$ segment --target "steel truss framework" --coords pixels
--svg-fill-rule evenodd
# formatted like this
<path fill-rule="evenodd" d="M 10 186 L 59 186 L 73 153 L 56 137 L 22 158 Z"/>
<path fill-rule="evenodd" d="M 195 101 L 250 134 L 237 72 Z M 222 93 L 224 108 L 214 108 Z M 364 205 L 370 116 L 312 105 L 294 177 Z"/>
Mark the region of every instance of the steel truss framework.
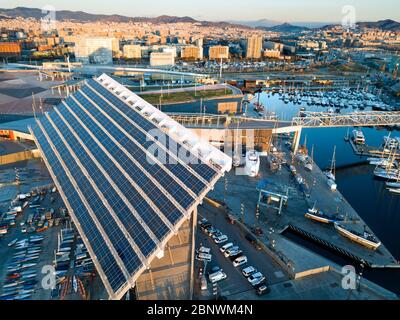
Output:
<path fill-rule="evenodd" d="M 400 125 L 400 112 L 365 111 L 367 112 L 357 112 L 346 114 L 332 114 L 324 112 L 305 112 L 302 117 L 294 117 L 292 120 L 292 125 L 306 127 L 330 127 L 353 126 L 377 126 Z"/>

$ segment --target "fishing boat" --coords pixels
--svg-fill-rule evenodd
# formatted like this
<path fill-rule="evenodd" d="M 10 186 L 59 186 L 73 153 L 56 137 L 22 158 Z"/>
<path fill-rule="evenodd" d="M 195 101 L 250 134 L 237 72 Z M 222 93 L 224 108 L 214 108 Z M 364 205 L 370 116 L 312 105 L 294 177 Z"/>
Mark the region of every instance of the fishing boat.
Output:
<path fill-rule="evenodd" d="M 343 224 L 335 221 L 334 225 L 336 230 L 343 236 L 353 241 L 370 249 L 375 250 L 381 245 L 381 242 L 373 235 L 372 234 L 365 231 L 362 233 L 358 232 Z"/>
<path fill-rule="evenodd" d="M 343 219 L 334 215 L 325 214 L 325 213 L 314 207 L 310 209 L 305 213 L 305 217 L 313 220 L 316 221 L 328 224 L 340 221 L 344 220 Z"/>
<path fill-rule="evenodd" d="M 245 167 L 245 171 L 248 176 L 253 177 L 257 176 L 257 175 L 259 171 L 260 161 L 258 153 L 254 150 L 251 150 L 246 153 Z"/>

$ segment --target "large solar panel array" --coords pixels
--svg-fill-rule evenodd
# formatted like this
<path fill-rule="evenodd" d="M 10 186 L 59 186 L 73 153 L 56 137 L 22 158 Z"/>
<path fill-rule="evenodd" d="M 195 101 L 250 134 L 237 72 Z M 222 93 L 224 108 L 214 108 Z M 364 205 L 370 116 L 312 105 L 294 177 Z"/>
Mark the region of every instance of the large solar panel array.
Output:
<path fill-rule="evenodd" d="M 134 283 L 137 278 L 156 256 L 161 256 L 166 243 L 177 230 L 223 173 L 231 168 L 231 159 L 180 125 L 108 76 L 103 74 L 100 78 L 88 80 L 80 90 L 71 95 L 51 112 L 37 120 L 37 124 L 30 129 L 52 176 L 90 253 L 110 298 L 120 298 Z M 163 134 L 163 139 L 153 133 Z M 182 158 L 190 159 L 189 163 Z"/>

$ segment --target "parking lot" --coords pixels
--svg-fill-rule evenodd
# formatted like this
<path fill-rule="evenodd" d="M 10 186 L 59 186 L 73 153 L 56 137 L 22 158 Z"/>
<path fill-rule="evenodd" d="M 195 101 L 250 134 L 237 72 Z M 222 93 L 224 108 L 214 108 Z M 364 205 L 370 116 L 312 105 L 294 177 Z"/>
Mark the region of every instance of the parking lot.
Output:
<path fill-rule="evenodd" d="M 289 277 L 275 261 L 264 252 L 258 249 L 245 238 L 245 234 L 235 225 L 230 224 L 226 219 L 223 210 L 218 209 L 208 204 L 204 203 L 199 209 L 199 221 L 203 218 L 207 219 L 212 226 L 220 230 L 223 234 L 227 235 L 228 239 L 225 243 L 232 242 L 241 249 L 248 260 L 247 264 L 239 267 L 234 267 L 231 260 L 225 256 L 219 249 L 223 244 L 218 245 L 204 232 L 199 227 L 196 237 L 196 249 L 202 245 L 211 249 L 212 261 L 206 264 L 206 268 L 205 273 L 210 272 L 211 269 L 216 266 L 220 267 L 227 276 L 227 278 L 216 283 L 218 295 L 228 298 L 241 293 L 242 299 L 256 299 L 260 298 L 248 280 L 242 275 L 241 270 L 247 266 L 253 266 L 264 275 L 268 286 L 289 280 Z M 205 263 L 202 261 L 196 261 L 195 274 L 196 279 L 195 296 L 199 299 L 208 299 L 213 298 L 213 286 L 207 278 L 208 284 L 208 290 L 200 290 L 201 282 L 199 276 L 199 269 L 204 267 Z"/>

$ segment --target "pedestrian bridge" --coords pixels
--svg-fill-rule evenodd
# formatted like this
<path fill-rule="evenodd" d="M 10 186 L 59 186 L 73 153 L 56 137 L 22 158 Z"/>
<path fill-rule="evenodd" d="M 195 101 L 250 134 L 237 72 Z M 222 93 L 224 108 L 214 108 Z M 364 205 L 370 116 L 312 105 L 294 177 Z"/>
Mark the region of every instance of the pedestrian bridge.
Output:
<path fill-rule="evenodd" d="M 305 128 L 322 127 L 335 127 L 358 126 L 387 126 L 400 125 L 400 112 L 398 111 L 389 112 L 383 111 L 367 111 L 363 112 L 356 112 L 345 114 L 338 114 L 319 112 L 303 112 L 301 116 L 292 118 L 292 126 L 301 126 Z"/>
<path fill-rule="evenodd" d="M 241 116 L 217 115 L 212 114 L 186 113 L 167 113 L 178 122 L 185 126 L 193 128 L 230 129 L 274 129 L 292 127 L 299 128 L 297 127 L 308 128 L 333 127 L 364 126 L 387 126 L 400 125 L 400 111 L 387 112 L 383 111 L 365 111 L 361 112 L 356 112 L 345 114 L 339 114 L 323 112 L 302 112 L 301 116 L 293 117 L 291 121 L 286 121 L 275 118 L 264 119 Z"/>

